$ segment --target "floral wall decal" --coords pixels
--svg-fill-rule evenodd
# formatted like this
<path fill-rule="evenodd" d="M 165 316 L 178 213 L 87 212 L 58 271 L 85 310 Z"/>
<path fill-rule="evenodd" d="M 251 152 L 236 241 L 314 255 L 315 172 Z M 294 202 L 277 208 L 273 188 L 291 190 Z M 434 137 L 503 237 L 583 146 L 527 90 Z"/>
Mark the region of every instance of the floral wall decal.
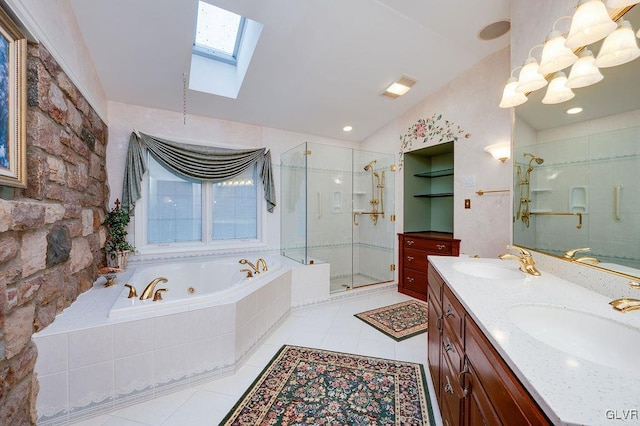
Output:
<path fill-rule="evenodd" d="M 442 114 L 435 114 L 429 118 L 419 118 L 416 123 L 409 127 L 406 133 L 400 136 L 401 145 L 399 154 L 400 162 L 400 167 L 402 167 L 403 161 L 403 153 L 411 149 L 414 142 L 421 141 L 423 144 L 429 142 L 440 143 L 453 141 L 454 142 L 462 138 L 466 139 L 470 138 L 471 134 L 466 132 L 459 126 L 448 120 L 442 120 Z"/>

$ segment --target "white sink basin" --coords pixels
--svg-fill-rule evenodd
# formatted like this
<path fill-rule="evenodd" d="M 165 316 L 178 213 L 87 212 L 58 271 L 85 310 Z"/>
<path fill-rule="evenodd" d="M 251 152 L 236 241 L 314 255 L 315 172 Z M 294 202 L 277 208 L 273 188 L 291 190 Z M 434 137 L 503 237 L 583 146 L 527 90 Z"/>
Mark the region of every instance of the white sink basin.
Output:
<path fill-rule="evenodd" d="M 635 328 L 615 321 L 585 312 L 549 305 L 517 305 L 509 308 L 508 317 L 514 324 L 529 335 L 543 343 L 563 352 L 601 365 L 619 369 L 640 372 L 640 365 L 636 356 L 640 351 L 640 329 Z"/>
<path fill-rule="evenodd" d="M 479 278 L 491 279 L 512 280 L 524 279 L 528 276 L 518 269 L 509 268 L 507 265 L 501 266 L 485 262 L 475 262 L 470 261 L 466 262 L 462 262 L 454 263 L 453 268 L 457 271 L 467 275 L 473 276 Z"/>

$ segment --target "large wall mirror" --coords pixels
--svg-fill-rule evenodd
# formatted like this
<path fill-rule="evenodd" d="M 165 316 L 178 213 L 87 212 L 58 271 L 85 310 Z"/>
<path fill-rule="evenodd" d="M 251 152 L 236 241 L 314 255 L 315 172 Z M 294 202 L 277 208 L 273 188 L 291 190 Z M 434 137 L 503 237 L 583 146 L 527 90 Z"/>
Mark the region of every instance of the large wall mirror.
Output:
<path fill-rule="evenodd" d="M 549 105 L 541 104 L 546 88 L 531 93 L 527 102 L 515 108 L 513 157 L 514 163 L 514 217 L 513 238 L 514 244 L 579 262 L 640 278 L 640 58 L 619 66 L 600 69 L 605 78 L 594 85 L 574 90 L 576 97 L 564 103 Z M 623 16 L 633 25 L 634 33 L 640 29 L 640 6 L 635 6 Z M 570 115 L 567 110 L 578 107 L 583 109 L 581 113 Z M 588 48 L 597 56 L 600 45 L 592 45 Z M 579 248 L 590 248 L 588 252 L 570 252 Z"/>

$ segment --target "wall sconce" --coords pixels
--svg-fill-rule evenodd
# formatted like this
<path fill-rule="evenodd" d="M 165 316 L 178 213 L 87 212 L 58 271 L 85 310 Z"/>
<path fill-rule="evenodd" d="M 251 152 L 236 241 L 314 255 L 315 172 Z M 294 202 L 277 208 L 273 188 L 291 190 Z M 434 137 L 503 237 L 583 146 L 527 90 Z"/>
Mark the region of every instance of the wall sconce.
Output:
<path fill-rule="evenodd" d="M 529 56 L 526 61 L 520 72 L 518 80 L 518 84 L 515 89 L 518 93 L 528 93 L 542 88 L 547 85 L 547 81 L 539 71 L 539 65 L 536 59 L 532 55 L 532 51 L 537 47 L 542 47 L 542 45 L 536 45 L 530 49 Z"/>
<path fill-rule="evenodd" d="M 510 147 L 510 143 L 506 142 L 501 142 L 485 147 L 484 150 L 495 158 L 503 163 L 510 158 L 510 153 L 511 149 Z"/>
<path fill-rule="evenodd" d="M 565 16 L 556 20 L 551 31 L 545 40 L 541 56 L 539 72 L 544 75 L 559 71 L 573 64 L 578 60 L 578 56 L 569 48 L 565 46 L 566 40 L 565 35 L 556 29 L 556 25 L 561 21 L 565 19 L 571 19 L 571 16 Z"/>
<path fill-rule="evenodd" d="M 518 84 L 518 80 L 513 76 L 513 72 L 523 67 L 520 66 L 515 68 L 511 72 L 511 76 L 507 82 L 503 91 L 503 95 L 501 101 L 499 105 L 500 108 L 509 108 L 517 106 L 522 104 L 528 100 L 527 96 L 523 93 L 516 92 L 516 88 Z"/>
<path fill-rule="evenodd" d="M 630 23 L 627 20 L 621 19 L 616 30 L 606 37 L 595 61 L 595 65 L 599 67 L 611 67 L 623 64 L 632 61 L 640 56 L 640 50 L 637 44 L 635 35 Z"/>
<path fill-rule="evenodd" d="M 595 63 L 595 59 L 591 51 L 585 48 L 579 54 L 579 59 L 572 67 L 567 81 L 566 86 L 573 89 L 584 87 L 594 84 L 600 81 L 604 78 Z"/>
<path fill-rule="evenodd" d="M 614 31 L 618 25 L 611 19 L 604 3 L 600 0 L 579 0 L 577 9 L 574 14 L 569 33 L 567 37 L 566 46 L 572 49 L 591 44 L 604 38 Z"/>
<path fill-rule="evenodd" d="M 570 88 L 566 86 L 567 78 L 564 72 L 560 71 L 555 73 L 550 83 L 544 98 L 540 101 L 544 104 L 555 104 L 567 101 L 576 96 Z"/>

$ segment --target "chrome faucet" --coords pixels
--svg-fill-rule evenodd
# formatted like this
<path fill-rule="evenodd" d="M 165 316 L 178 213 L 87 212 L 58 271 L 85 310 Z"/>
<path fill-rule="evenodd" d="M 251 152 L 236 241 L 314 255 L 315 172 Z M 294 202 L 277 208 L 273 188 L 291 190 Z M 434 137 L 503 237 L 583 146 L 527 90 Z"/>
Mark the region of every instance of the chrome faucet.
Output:
<path fill-rule="evenodd" d="M 267 263 L 266 262 L 263 258 L 259 258 L 256 263 L 256 268 L 260 269 L 260 265 L 262 265 L 262 272 L 264 272 L 268 271 Z"/>
<path fill-rule="evenodd" d="M 246 259 L 241 259 L 239 262 L 240 264 L 247 265 L 252 268 L 255 274 L 256 274 L 260 273 L 259 269 L 252 263 L 248 260 Z"/>
<path fill-rule="evenodd" d="M 499 255 L 499 258 L 503 260 L 510 259 L 517 260 L 520 264 L 520 270 L 531 275 L 538 276 L 542 274 L 536 269 L 535 264 L 533 257 L 529 251 L 517 246 L 507 245 L 507 249 L 514 249 L 519 251 L 520 255 L 516 255 L 508 253 Z"/>
<path fill-rule="evenodd" d="M 145 288 L 141 296 L 140 295 L 140 300 L 144 300 L 148 299 L 152 297 L 154 293 L 155 286 L 160 282 L 161 282 L 165 283 L 169 281 L 166 278 L 162 277 L 158 277 L 150 282 Z"/>
<path fill-rule="evenodd" d="M 622 312 L 626 312 L 634 310 L 640 309 L 640 300 L 631 298 L 621 298 L 608 302 L 612 307 L 618 311 Z M 640 283 L 634 282 L 635 281 L 630 281 L 628 286 L 634 289 L 640 289 Z"/>

